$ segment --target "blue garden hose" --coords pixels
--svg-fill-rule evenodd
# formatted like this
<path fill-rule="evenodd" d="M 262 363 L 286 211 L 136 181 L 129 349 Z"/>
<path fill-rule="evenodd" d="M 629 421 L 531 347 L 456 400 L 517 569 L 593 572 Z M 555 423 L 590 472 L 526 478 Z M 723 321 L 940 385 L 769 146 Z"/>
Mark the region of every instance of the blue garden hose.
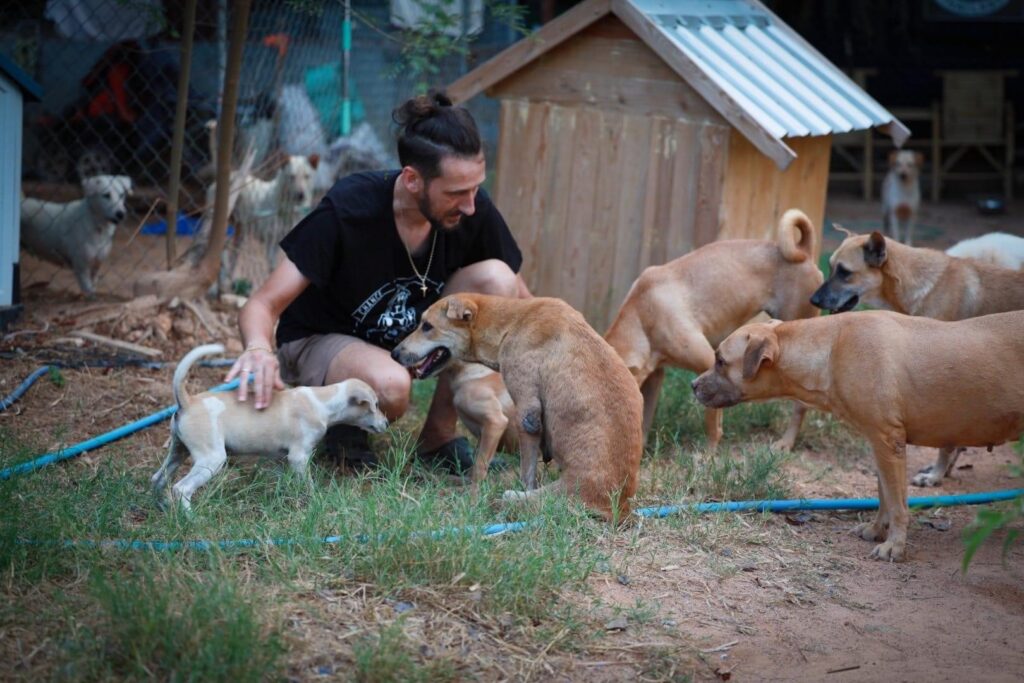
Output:
<path fill-rule="evenodd" d="M 45 374 L 49 372 L 52 366 L 42 366 L 29 375 L 16 389 L 7 396 L 0 400 L 0 411 L 6 410 L 11 405 L 24 395 L 27 390 L 41 377 Z"/>
<path fill-rule="evenodd" d="M 71 458 L 122 438 L 171 417 L 178 410 L 175 405 L 96 437 L 79 443 L 73 446 L 42 455 L 30 461 L 16 465 L 0 470 L 0 480 L 5 480 L 15 475 L 22 474 L 39 469 L 47 465 Z M 238 387 L 240 381 L 236 379 L 230 382 L 213 387 L 210 391 L 228 391 Z"/>

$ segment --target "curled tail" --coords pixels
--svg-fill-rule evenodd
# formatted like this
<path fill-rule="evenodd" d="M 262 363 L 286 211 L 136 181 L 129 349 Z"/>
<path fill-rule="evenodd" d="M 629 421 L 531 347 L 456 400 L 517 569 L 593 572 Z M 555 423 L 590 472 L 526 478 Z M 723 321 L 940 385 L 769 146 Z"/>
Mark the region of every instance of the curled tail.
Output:
<path fill-rule="evenodd" d="M 210 344 L 197 347 L 185 355 L 178 364 L 174 373 L 172 383 L 174 397 L 179 409 L 183 410 L 189 405 L 191 397 L 184 385 L 184 380 L 192 366 L 202 357 L 224 353 L 225 349 L 222 344 Z"/>
<path fill-rule="evenodd" d="M 784 213 L 779 223 L 777 237 L 778 245 L 785 260 L 794 263 L 799 263 L 812 258 L 815 250 L 816 233 L 813 225 L 808 217 L 798 209 L 790 209 Z"/>

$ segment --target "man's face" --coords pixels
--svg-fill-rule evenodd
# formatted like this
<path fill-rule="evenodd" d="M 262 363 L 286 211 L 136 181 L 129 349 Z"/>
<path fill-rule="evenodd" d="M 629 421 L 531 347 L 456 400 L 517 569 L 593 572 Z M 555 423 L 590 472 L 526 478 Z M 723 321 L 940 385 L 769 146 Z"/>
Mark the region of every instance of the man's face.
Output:
<path fill-rule="evenodd" d="M 443 229 L 450 230 L 457 228 L 464 216 L 472 216 L 475 212 L 475 197 L 486 176 L 484 157 L 482 153 L 474 158 L 450 157 L 443 158 L 440 165 L 441 175 L 428 182 L 416 196 L 420 211 L 433 224 Z"/>

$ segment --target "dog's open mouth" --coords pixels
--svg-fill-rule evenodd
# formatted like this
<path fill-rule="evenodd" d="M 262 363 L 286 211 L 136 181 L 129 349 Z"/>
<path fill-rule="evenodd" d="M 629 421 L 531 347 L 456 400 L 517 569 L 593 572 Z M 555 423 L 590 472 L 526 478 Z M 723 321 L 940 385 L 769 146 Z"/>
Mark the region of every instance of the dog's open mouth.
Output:
<path fill-rule="evenodd" d="M 444 366 L 451 357 L 451 353 L 448 348 L 441 346 L 432 351 L 421 361 L 410 368 L 413 375 L 416 379 L 423 379 L 428 377 L 440 368 Z"/>
<path fill-rule="evenodd" d="M 856 307 L 859 303 L 859 295 L 854 294 L 841 305 L 837 308 L 831 309 L 830 313 L 841 313 L 849 311 Z"/>

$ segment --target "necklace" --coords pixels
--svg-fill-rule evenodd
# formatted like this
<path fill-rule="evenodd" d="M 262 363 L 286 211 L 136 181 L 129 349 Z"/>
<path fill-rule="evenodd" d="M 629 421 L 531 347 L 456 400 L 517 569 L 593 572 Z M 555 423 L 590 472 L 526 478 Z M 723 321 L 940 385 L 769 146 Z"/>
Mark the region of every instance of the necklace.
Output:
<path fill-rule="evenodd" d="M 438 230 L 434 229 L 431 249 L 426 268 L 423 274 L 420 273 L 415 264 L 408 246 L 403 242 L 408 257 L 415 274 L 419 279 L 421 283 L 420 287 L 422 296 L 426 296 L 428 288 L 426 282 L 432 262 L 434 251 L 436 245 L 437 231 Z"/>

